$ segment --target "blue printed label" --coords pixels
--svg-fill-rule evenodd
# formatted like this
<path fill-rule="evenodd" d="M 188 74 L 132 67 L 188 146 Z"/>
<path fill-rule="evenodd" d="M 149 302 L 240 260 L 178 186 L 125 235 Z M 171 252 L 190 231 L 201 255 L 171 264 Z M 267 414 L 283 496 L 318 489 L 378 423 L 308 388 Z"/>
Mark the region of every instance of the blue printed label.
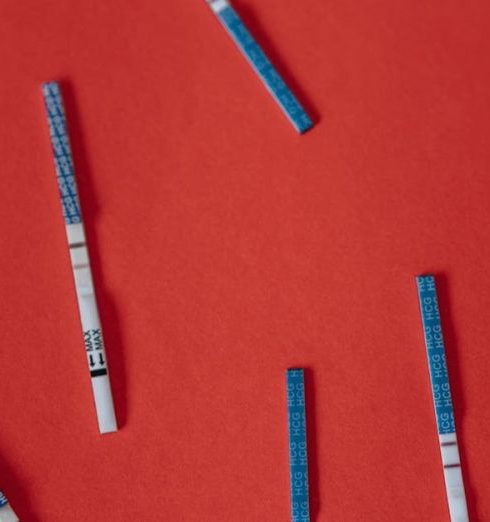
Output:
<path fill-rule="evenodd" d="M 311 120 L 299 102 L 287 86 L 284 81 L 245 26 L 236 12 L 230 5 L 219 12 L 218 16 L 233 38 L 241 50 L 250 62 L 265 85 L 297 130 L 298 132 L 302 133 L 311 128 L 313 124 Z"/>
<path fill-rule="evenodd" d="M 306 431 L 305 399 L 304 376 L 304 371 L 301 369 L 289 369 L 287 372 L 287 394 L 288 418 L 290 472 L 291 506 L 292 522 L 309 522 L 310 518 L 309 509 L 307 444 Z"/>
<path fill-rule="evenodd" d="M 2 507 L 9 503 L 8 502 L 8 501 L 4 494 L 0 491 L 0 507 Z"/>
<path fill-rule="evenodd" d="M 454 415 L 445 354 L 445 350 L 442 331 L 434 276 L 418 276 L 417 282 L 422 319 L 431 381 L 433 398 L 439 434 L 455 433 Z"/>
<path fill-rule="evenodd" d="M 74 168 L 67 130 L 64 109 L 59 86 L 56 82 L 43 84 L 43 93 L 50 131 L 50 135 L 60 195 L 62 204 L 65 223 L 70 224 L 81 223 L 81 218 L 80 207 L 74 173 Z"/>

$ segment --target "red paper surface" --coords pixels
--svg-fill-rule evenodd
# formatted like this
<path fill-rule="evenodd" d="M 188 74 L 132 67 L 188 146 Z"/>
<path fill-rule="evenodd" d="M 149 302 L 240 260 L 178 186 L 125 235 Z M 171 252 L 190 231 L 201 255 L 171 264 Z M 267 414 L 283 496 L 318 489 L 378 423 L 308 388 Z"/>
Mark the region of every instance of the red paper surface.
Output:
<path fill-rule="evenodd" d="M 0 395 L 3 409 L 0 436 L 0 484 L 23 522 L 99 521 L 272 522 L 289 520 L 289 490 L 284 369 L 291 365 L 306 366 L 312 514 L 316 522 L 442 522 L 448 517 L 414 277 L 424 271 L 438 275 L 444 333 L 472 522 L 490 520 L 489 411 L 490 207 L 490 61 L 490 5 L 487 1 L 459 2 L 236 0 L 238 11 L 318 123 L 311 132 L 299 137 L 262 86 L 203 0 L 171 2 L 62 1 L 2 0 L 0 7 L 0 117 L 0 255 Z M 40 89 L 41 81 L 61 79 L 121 432 L 101 437 L 98 432 Z"/>

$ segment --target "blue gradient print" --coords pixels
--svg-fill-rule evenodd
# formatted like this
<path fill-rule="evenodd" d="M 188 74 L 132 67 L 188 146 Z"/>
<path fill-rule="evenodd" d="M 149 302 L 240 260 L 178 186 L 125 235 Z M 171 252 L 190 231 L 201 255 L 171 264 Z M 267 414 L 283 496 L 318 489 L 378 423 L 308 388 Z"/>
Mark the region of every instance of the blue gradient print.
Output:
<path fill-rule="evenodd" d="M 48 120 L 50 132 L 50 136 L 54 159 L 60 195 L 62 203 L 65 222 L 67 224 L 75 224 L 81 222 L 80 206 L 74 173 L 73 159 L 69 142 L 64 109 L 59 85 L 55 81 L 43 84 L 42 89 Z"/>
<path fill-rule="evenodd" d="M 444 343 L 440 318 L 435 279 L 433 275 L 426 275 L 416 277 L 426 347 L 431 381 L 433 398 L 439 434 L 455 433 L 454 414 L 447 368 Z"/>
<path fill-rule="evenodd" d="M 312 121 L 265 54 L 243 23 L 237 13 L 231 6 L 227 6 L 217 14 L 219 18 L 232 37 L 253 67 L 269 91 L 276 100 L 286 115 L 299 133 L 304 133 L 313 126 Z"/>
<path fill-rule="evenodd" d="M 289 440 L 290 475 L 291 501 L 291 518 L 292 522 L 310 522 L 309 503 L 308 476 L 307 440 L 306 433 L 305 394 L 304 377 L 304 373 L 303 369 L 294 369 L 288 369 L 286 375 L 287 385 L 288 428 Z"/>

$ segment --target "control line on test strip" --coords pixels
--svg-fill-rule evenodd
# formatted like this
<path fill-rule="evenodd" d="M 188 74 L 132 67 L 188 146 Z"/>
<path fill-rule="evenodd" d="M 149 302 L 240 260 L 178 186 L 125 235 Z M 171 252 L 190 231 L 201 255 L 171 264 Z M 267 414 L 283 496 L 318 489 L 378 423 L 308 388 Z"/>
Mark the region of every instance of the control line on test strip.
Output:
<path fill-rule="evenodd" d="M 455 424 L 454 413 L 447 368 L 445 350 L 438 303 L 435 278 L 431 275 L 423 275 L 416 278 L 428 361 L 434 406 L 447 495 L 451 522 L 465 522 L 469 521 Z"/>
<path fill-rule="evenodd" d="M 289 450 L 290 476 L 291 518 L 291 522 L 310 522 L 308 475 L 307 437 L 306 426 L 305 396 L 304 369 L 292 368 L 287 370 L 286 374 Z"/>
<path fill-rule="evenodd" d="M 292 124 L 299 133 L 303 133 L 310 129 L 314 124 L 295 96 L 288 87 L 268 58 L 246 27 L 236 11 L 227 0 L 206 0 L 211 8 L 257 74 Z"/>
<path fill-rule="evenodd" d="M 95 294 L 85 234 L 77 188 L 63 102 L 58 82 L 43 83 L 42 89 L 48 120 L 52 148 L 70 255 L 86 352 L 100 432 L 105 433 L 117 431 L 117 425 L 115 415 L 103 338 Z"/>
<path fill-rule="evenodd" d="M 4 494 L 0 490 L 0 522 L 19 522 L 18 518 L 11 507 L 7 499 Z"/>

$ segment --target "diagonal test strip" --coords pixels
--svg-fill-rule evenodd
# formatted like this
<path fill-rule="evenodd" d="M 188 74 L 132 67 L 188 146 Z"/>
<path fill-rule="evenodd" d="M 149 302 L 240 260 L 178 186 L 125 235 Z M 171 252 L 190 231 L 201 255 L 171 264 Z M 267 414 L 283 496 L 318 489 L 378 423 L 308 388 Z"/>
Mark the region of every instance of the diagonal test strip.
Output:
<path fill-rule="evenodd" d="M 71 150 L 68 134 L 63 103 L 58 82 L 43 83 L 42 89 L 48 120 L 52 147 L 70 254 L 86 351 L 100 432 L 105 433 L 117 431 L 117 427 L 99 315 L 96 301 L 84 228 L 82 219 Z"/>
<path fill-rule="evenodd" d="M 0 490 L 0 522 L 19 522 L 18 518 L 12 509 L 7 499 L 4 494 Z"/>
<path fill-rule="evenodd" d="M 436 290 L 435 278 L 431 275 L 424 275 L 416 278 L 429 367 L 435 413 L 437 424 L 444 475 L 451 522 L 469 522 L 468 514 L 455 426 L 453 407 L 447 369 L 445 351 Z"/>
<path fill-rule="evenodd" d="M 310 129 L 313 125 L 312 121 L 265 54 L 246 27 L 236 11 L 227 0 L 207 0 L 209 5 L 248 61 L 297 131 L 303 133 Z"/>
<path fill-rule="evenodd" d="M 286 371 L 289 449 L 290 473 L 291 517 L 291 522 L 310 522 L 310 517 L 309 506 L 308 473 L 307 439 L 306 428 L 305 395 L 304 374 L 304 369 L 291 368 Z"/>

